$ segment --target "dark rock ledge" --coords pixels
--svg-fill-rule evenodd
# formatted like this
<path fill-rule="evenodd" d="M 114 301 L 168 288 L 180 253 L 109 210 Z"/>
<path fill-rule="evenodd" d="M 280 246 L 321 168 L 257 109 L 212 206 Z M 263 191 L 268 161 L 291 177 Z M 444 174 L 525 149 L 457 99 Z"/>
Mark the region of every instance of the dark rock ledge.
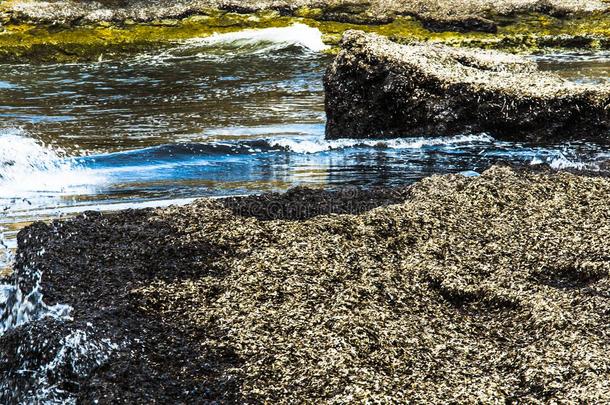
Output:
<path fill-rule="evenodd" d="M 299 189 L 290 193 L 221 201 L 202 200 L 187 206 L 103 214 L 86 213 L 74 219 L 46 224 L 38 223 L 21 232 L 15 280 L 26 291 L 35 269 L 43 272 L 42 287 L 47 304 L 63 303 L 73 306 L 72 320 L 42 319 L 14 329 L 0 337 L 0 403 L 36 402 L 33 398 L 90 403 L 331 402 L 414 402 L 418 403 L 567 402 L 610 402 L 610 322 L 610 229 L 610 180 L 592 176 L 493 167 L 476 179 L 456 175 L 434 176 L 405 189 L 329 193 Z M 353 212 L 357 215 L 317 214 Z"/>
<path fill-rule="evenodd" d="M 470 132 L 486 132 L 497 138 L 526 141 L 552 141 L 571 138 L 607 141 L 610 134 L 610 85 L 586 85 L 569 82 L 551 73 L 539 71 L 535 63 L 521 57 L 495 51 L 457 49 L 438 44 L 399 45 L 382 36 L 356 31 L 347 31 L 342 41 L 340 52 L 328 70 L 325 77 L 327 123 L 326 134 L 328 138 L 374 138 L 429 135 L 438 136 Z"/>

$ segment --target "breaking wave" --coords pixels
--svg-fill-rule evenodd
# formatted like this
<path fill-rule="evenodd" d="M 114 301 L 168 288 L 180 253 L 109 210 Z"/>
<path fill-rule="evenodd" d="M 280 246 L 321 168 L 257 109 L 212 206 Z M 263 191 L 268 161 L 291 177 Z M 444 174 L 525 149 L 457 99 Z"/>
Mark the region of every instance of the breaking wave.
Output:
<path fill-rule="evenodd" d="M 169 144 L 134 150 L 92 156 L 78 160 L 84 163 L 94 161 L 98 171 L 105 170 L 120 171 L 122 167 L 129 167 L 135 165 L 145 165 L 152 168 L 161 169 L 192 164 L 202 165 L 208 163 L 199 160 L 195 161 L 189 160 L 193 158 L 219 157 L 235 155 L 253 155 L 263 153 L 272 153 L 315 154 L 331 151 L 338 151 L 350 149 L 365 149 L 370 148 L 394 150 L 415 150 L 430 147 L 438 147 L 447 148 L 490 144 L 494 142 L 493 138 L 487 135 L 463 135 L 451 137 L 431 138 L 375 139 L 350 139 L 328 140 L 324 139 L 323 135 L 293 135 L 233 141 L 216 141 L 204 143 L 183 143 Z"/>
<path fill-rule="evenodd" d="M 259 29 L 251 29 L 229 33 L 217 34 L 208 37 L 191 39 L 184 42 L 183 45 L 191 47 L 208 46 L 225 47 L 250 50 L 254 53 L 265 53 L 271 51 L 279 50 L 294 46 L 300 48 L 315 52 L 320 52 L 330 48 L 323 42 L 321 31 L 316 28 L 310 27 L 304 24 L 297 23 L 287 27 L 283 27 Z"/>
<path fill-rule="evenodd" d="M 35 277 L 37 281 L 33 289 L 29 293 L 24 293 L 21 289 L 19 285 L 12 285 L 8 284 L 0 285 L 0 336 L 8 330 L 41 318 L 50 317 L 57 319 L 70 319 L 70 313 L 72 309 L 70 306 L 61 304 L 50 306 L 44 303 L 40 285 L 42 275 L 38 272 Z"/>
<path fill-rule="evenodd" d="M 557 170 L 573 169 L 577 170 L 600 171 L 606 164 L 606 160 L 599 158 L 597 160 L 587 161 L 582 161 L 568 158 L 560 152 L 555 155 L 541 158 L 539 157 L 534 158 L 530 163 L 532 165 L 546 164 L 551 168 Z M 607 157 L 603 155 L 599 157 Z"/>
<path fill-rule="evenodd" d="M 12 359 L 13 369 L 4 371 L 4 378 L 0 383 L 0 399 L 1 403 L 45 404 L 75 404 L 80 403 L 75 396 L 65 389 L 65 385 L 78 384 L 79 379 L 87 377 L 95 370 L 107 362 L 114 353 L 120 349 L 120 345 L 107 338 L 99 337 L 99 332 L 93 325 L 89 324 L 84 328 L 69 328 L 62 337 L 49 333 L 49 338 L 43 339 L 33 330 L 26 331 L 22 336 L 23 341 Z"/>
<path fill-rule="evenodd" d="M 170 48 L 160 51 L 142 53 L 131 59 L 129 63 L 163 66 L 170 66 L 178 60 L 191 59 L 223 63 L 228 59 L 251 56 L 266 58 L 285 57 L 285 51 L 292 51 L 312 57 L 329 48 L 323 41 L 321 31 L 316 28 L 310 27 L 304 24 L 297 23 L 290 26 L 259 29 L 250 29 L 226 33 L 217 33 L 210 36 L 193 38 L 180 41 Z"/>
<path fill-rule="evenodd" d="M 97 183 L 100 179 L 95 177 L 91 172 L 81 167 L 72 159 L 66 157 L 64 152 L 45 145 L 27 136 L 25 132 L 19 129 L 5 129 L 0 131 L 0 203 L 3 199 L 18 198 L 26 198 L 32 195 L 51 194 L 78 193 Z"/>

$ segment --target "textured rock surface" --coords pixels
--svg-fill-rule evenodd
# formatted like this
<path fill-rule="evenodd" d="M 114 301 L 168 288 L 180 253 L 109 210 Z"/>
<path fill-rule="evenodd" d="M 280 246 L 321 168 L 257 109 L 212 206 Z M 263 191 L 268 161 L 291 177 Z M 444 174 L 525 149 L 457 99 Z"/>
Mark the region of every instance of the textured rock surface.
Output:
<path fill-rule="evenodd" d="M 490 18 L 500 15 L 537 12 L 558 16 L 583 13 L 604 12 L 610 10 L 610 5 L 600 0 L 461 0 L 458 6 L 453 0 L 416 0 L 412 1 L 392 0 L 210 0 L 104 0 L 97 2 L 92 1 L 60 0 L 43 1 L 33 0 L 8 0 L 3 7 L 12 18 L 19 21 L 48 22 L 87 22 L 132 20 L 139 21 L 151 21 L 157 19 L 170 19 L 217 10 L 224 10 L 248 13 L 264 10 L 275 10 L 288 14 L 301 14 L 309 12 L 310 16 L 337 21 L 384 23 L 390 21 L 398 16 L 410 15 L 421 19 L 440 28 L 452 27 L 462 29 L 478 29 L 489 30 Z"/>
<path fill-rule="evenodd" d="M 336 45 L 345 30 L 359 28 L 384 35 L 403 42 L 418 41 L 441 42 L 454 45 L 505 49 L 522 52 L 534 52 L 551 47 L 610 49 L 610 20 L 609 5 L 601 1 L 517 0 L 490 1 L 486 0 L 461 1 L 457 7 L 453 1 L 429 0 L 405 1 L 381 0 L 374 1 L 276 0 L 247 1 L 237 0 L 114 0 L 92 1 L 66 0 L 7 0 L 0 3 L 0 62 L 12 62 L 26 59 L 45 62 L 90 61 L 159 48 L 185 39 L 252 28 L 268 28 L 303 23 L 320 29 L 327 44 Z"/>
<path fill-rule="evenodd" d="M 46 382 L 62 389 L 57 394 L 87 402 L 190 403 L 214 400 L 259 402 L 380 401 L 431 403 L 464 402 L 610 402 L 610 326 L 607 321 L 610 310 L 610 211 L 609 206 L 610 180 L 564 173 L 531 172 L 495 167 L 476 179 L 454 175 L 430 177 L 405 190 L 384 193 L 377 203 L 402 202 L 355 215 L 323 215 L 292 222 L 289 206 L 316 205 L 325 200 L 319 192 L 296 191 L 291 194 L 235 201 L 220 202 L 203 200 L 183 207 L 104 214 L 87 214 L 68 221 L 34 225 L 21 233 L 17 278 L 25 287 L 30 276 L 25 264 L 43 271 L 43 291 L 49 304 L 59 302 L 73 305 L 73 321 L 39 320 L 0 336 L 0 374 L 2 402 L 25 398 L 14 387 L 29 386 L 33 393 L 41 386 L 29 377 L 45 375 Z M 285 213 L 277 221 L 248 206 L 265 200 Z M 355 195 L 353 191 L 331 195 L 337 211 L 346 212 Z"/>
<path fill-rule="evenodd" d="M 326 73 L 325 80 L 327 123 L 326 134 L 328 138 L 354 137 L 367 138 L 431 135 L 436 136 L 468 132 L 486 132 L 503 139 L 546 141 L 568 138 L 584 138 L 606 141 L 610 133 L 610 85 L 584 85 L 566 81 L 553 74 L 539 71 L 534 63 L 520 57 L 499 52 L 458 49 L 432 44 L 399 45 L 383 37 L 358 31 L 348 31 L 343 38 L 340 52 Z"/>

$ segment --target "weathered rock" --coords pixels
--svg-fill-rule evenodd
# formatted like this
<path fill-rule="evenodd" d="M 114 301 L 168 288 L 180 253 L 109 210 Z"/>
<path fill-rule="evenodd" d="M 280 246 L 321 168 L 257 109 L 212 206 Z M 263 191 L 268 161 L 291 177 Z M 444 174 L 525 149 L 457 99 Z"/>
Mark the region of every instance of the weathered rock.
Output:
<path fill-rule="evenodd" d="M 241 362 L 228 347 L 207 347 L 205 341 L 219 332 L 213 323 L 203 329 L 168 323 L 159 316 L 141 312 L 144 302 L 139 294 L 134 295 L 133 290 L 161 280 L 175 281 L 210 277 L 219 281 L 225 277 L 225 270 L 218 261 L 235 251 L 222 243 L 177 242 L 182 232 L 164 220 L 157 221 L 153 210 L 128 211 L 112 214 L 86 213 L 72 220 L 48 225 L 37 223 L 20 234 L 18 268 L 11 281 L 26 293 L 32 290 L 38 281 L 39 270 L 43 273 L 43 292 L 46 303 L 62 302 L 71 305 L 73 319 L 62 322 L 52 318 L 39 319 L 0 336 L 0 403 L 64 402 L 67 398 L 77 398 L 80 402 L 121 403 L 201 403 L 216 401 L 230 402 L 239 397 L 238 384 L 233 372 Z M 243 223 L 242 218 L 253 217 L 262 221 L 277 220 L 298 220 L 331 213 L 358 214 L 376 207 L 402 202 L 408 198 L 409 187 L 402 188 L 365 190 L 354 188 L 331 191 L 297 188 L 283 194 L 276 193 L 254 196 L 229 198 L 211 204 L 221 217 L 232 211 L 235 224 Z M 211 299 L 221 292 L 213 286 L 207 294 Z M 62 253 L 64 249 L 74 249 L 74 255 Z M 202 209 L 212 202 L 203 202 Z M 88 236 L 76 236 L 84 231 Z M 46 253 L 40 255 L 42 245 Z M 223 206 L 229 210 L 223 214 Z"/>
<path fill-rule="evenodd" d="M 422 0 L 410 1 L 388 0 L 178 0 L 115 0 L 93 1 L 65 0 L 11 0 L 0 2 L 0 62 L 12 62 L 26 59 L 43 62 L 52 61 L 96 60 L 102 55 L 107 58 L 161 47 L 185 39 L 244 29 L 286 26 L 296 23 L 304 23 L 320 29 L 327 44 L 336 45 L 345 31 L 356 26 L 403 41 L 429 41 L 469 46 L 534 52 L 547 47 L 572 47 L 594 49 L 610 49 L 610 5 L 600 0 L 576 0 L 567 2 L 558 0 L 476 0 L 460 1 L 458 6 L 450 0 Z"/>
<path fill-rule="evenodd" d="M 584 85 L 567 81 L 551 73 L 538 71 L 535 64 L 521 57 L 493 51 L 458 49 L 440 45 L 429 44 L 399 45 L 383 37 L 358 31 L 348 31 L 343 38 L 340 52 L 328 70 L 325 77 L 327 123 L 326 134 L 327 138 L 374 138 L 429 135 L 438 136 L 469 132 L 486 132 L 498 138 L 534 141 L 552 141 L 560 139 L 590 139 L 607 141 L 610 134 L 610 85 Z"/>
<path fill-rule="evenodd" d="M 488 23 L 483 25 L 474 22 L 496 17 L 535 12 L 555 16 L 563 16 L 570 14 L 602 13 L 610 10 L 610 5 L 601 0 L 494 0 L 461 0 L 457 6 L 453 0 L 417 0 L 413 1 L 391 0 L 157 0 L 112 0 L 96 1 L 58 0 L 43 1 L 35 0 L 10 0 L 2 8 L 9 17 L 18 22 L 51 23 L 93 23 L 103 21 L 115 22 L 129 19 L 143 22 L 167 19 L 177 19 L 196 14 L 208 14 L 215 11 L 232 11 L 242 13 L 253 13 L 266 10 L 274 10 L 286 14 L 307 14 L 323 19 L 335 21 L 378 24 L 389 22 L 399 16 L 409 15 L 433 24 L 443 24 L 461 30 L 477 30 L 481 28 L 485 31 L 490 30 Z"/>
<path fill-rule="evenodd" d="M 336 214 L 360 214 L 374 208 L 394 204 L 405 201 L 408 197 L 411 187 L 381 188 L 362 189 L 357 187 L 349 188 L 344 188 L 334 191 L 298 187 L 283 193 L 269 193 L 258 195 L 226 198 L 218 201 L 237 215 L 256 218 L 260 220 L 304 220 L 321 215 Z"/>
<path fill-rule="evenodd" d="M 610 310 L 609 179 L 542 171 L 535 172 L 494 167 L 474 179 L 456 175 L 430 177 L 398 193 L 383 192 L 377 203 L 400 202 L 355 215 L 302 216 L 289 207 L 303 205 L 316 213 L 323 193 L 298 190 L 290 194 L 221 202 L 203 200 L 187 206 L 106 214 L 89 213 L 70 220 L 32 226 L 20 234 L 20 253 L 15 279 L 26 289 L 33 268 L 43 271 L 42 286 L 46 302 L 71 304 L 73 321 L 43 319 L 17 328 L 0 337 L 0 398 L 3 403 L 34 403 L 33 397 L 89 403 L 330 402 L 412 402 L 416 403 L 573 402 L 602 403 L 610 401 L 610 324 L 606 321 Z M 327 195 L 336 203 L 330 211 L 349 212 L 352 198 L 369 198 L 351 191 Z M 262 202 L 279 207 L 280 219 L 248 206 Z"/>

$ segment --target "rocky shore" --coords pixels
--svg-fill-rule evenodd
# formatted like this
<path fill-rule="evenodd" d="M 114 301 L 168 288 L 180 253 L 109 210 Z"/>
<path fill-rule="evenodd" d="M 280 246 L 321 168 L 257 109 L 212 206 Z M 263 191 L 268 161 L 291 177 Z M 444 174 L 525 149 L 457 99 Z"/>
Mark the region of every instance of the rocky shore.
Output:
<path fill-rule="evenodd" d="M 434 136 L 452 135 L 467 132 L 485 132 L 497 138 L 522 141 L 553 141 L 565 139 L 586 139 L 607 142 L 610 131 L 610 85 L 586 85 L 569 82 L 551 73 L 539 71 L 535 63 L 521 57 L 495 51 L 460 49 L 437 44 L 400 45 L 384 37 L 359 31 L 348 31 L 343 38 L 340 52 L 326 73 L 325 80 L 327 122 L 326 138 L 379 138 L 429 135 Z"/>
<path fill-rule="evenodd" d="M 472 30 L 497 31 L 497 24 L 490 20 L 495 17 L 536 12 L 550 16 L 562 17 L 609 12 L 610 6 L 602 0 L 552 0 L 548 1 L 532 0 L 462 0 L 458 8 L 451 0 L 417 0 L 408 2 L 397 0 L 341 0 L 337 1 L 321 0 L 173 0 L 104 0 L 93 2 L 87 2 L 71 0 L 8 0 L 3 8 L 10 18 L 19 22 L 50 23 L 90 23 L 132 20 L 139 22 L 169 19 L 177 19 L 191 15 L 222 11 L 244 13 L 254 13 L 264 11 L 276 11 L 285 15 L 306 15 L 325 20 L 359 23 L 381 24 L 390 22 L 401 16 L 412 16 L 426 22 L 430 27 Z"/>
<path fill-rule="evenodd" d="M 610 402 L 609 287 L 610 179 L 550 171 L 493 167 L 478 177 L 455 175 L 433 176 L 404 189 L 326 192 L 297 189 L 289 193 L 218 201 L 204 200 L 185 206 L 102 214 L 86 212 L 75 219 L 36 224 L 20 232 L 18 258 L 13 281 L 28 292 L 40 270 L 45 303 L 72 305 L 71 319 L 44 318 L 11 330 L 0 337 L 0 402 L 34 402 L 34 398 L 106 403 L 204 403 L 213 401 L 266 402 L 346 402 L 361 401 L 437 403 L 458 402 Z"/>
<path fill-rule="evenodd" d="M 610 49 L 610 4 L 600 0 L 543 1 L 537 0 L 463 0 L 457 8 L 454 1 L 422 0 L 413 1 L 351 0 L 330 1 L 322 0 L 238 0 L 114 0 L 92 1 L 64 0 L 5 0 L 0 3 L 0 61 L 30 60 L 45 61 L 96 60 L 101 56 L 107 57 L 157 48 L 185 39 L 244 29 L 286 26 L 299 22 L 319 28 L 328 44 L 336 45 L 345 30 L 357 28 L 387 36 L 401 42 L 418 41 L 441 42 L 454 45 L 501 48 L 531 52 L 550 47 L 570 47 L 600 49 Z"/>

